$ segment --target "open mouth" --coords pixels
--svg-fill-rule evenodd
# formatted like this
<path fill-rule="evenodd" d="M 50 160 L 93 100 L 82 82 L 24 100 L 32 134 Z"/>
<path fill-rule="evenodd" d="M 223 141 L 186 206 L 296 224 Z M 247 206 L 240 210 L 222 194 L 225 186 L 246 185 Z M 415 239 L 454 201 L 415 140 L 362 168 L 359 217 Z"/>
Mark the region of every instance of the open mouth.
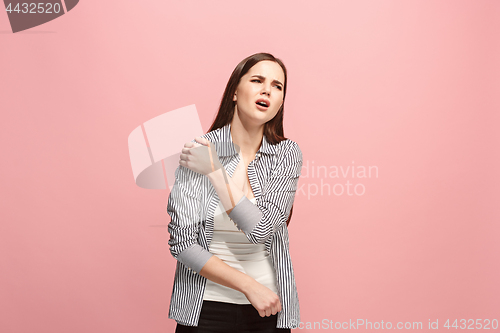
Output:
<path fill-rule="evenodd" d="M 269 106 L 269 102 L 263 99 L 259 99 L 256 103 L 259 109 L 264 109 L 264 110 L 268 108 Z"/>

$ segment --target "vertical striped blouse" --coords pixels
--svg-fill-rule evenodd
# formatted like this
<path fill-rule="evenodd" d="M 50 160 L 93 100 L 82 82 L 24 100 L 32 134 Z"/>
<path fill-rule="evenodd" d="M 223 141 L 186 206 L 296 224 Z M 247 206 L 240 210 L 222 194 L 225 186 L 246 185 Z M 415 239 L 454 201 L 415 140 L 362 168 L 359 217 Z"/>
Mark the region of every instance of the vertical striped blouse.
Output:
<path fill-rule="evenodd" d="M 297 143 L 288 139 L 274 145 L 268 142 L 264 134 L 261 145 L 254 160 L 248 164 L 248 176 L 256 201 L 254 205 L 245 195 L 240 199 L 229 215 L 239 229 L 243 231 L 251 243 L 264 244 L 276 272 L 277 291 L 283 309 L 278 314 L 277 328 L 297 328 L 300 321 L 299 301 L 289 249 L 289 238 L 286 223 L 293 203 L 302 166 L 302 153 Z M 177 262 L 168 317 L 183 325 L 197 326 L 207 279 L 198 274 L 213 254 L 209 252 L 209 245 L 212 239 L 214 226 L 214 213 L 219 201 L 217 193 L 207 177 L 180 165 L 175 172 L 175 182 L 168 199 L 167 212 L 171 218 L 168 228 L 170 252 Z M 232 141 L 229 124 L 201 136 L 214 144 L 220 161 L 230 176 L 232 176 L 241 158 Z"/>

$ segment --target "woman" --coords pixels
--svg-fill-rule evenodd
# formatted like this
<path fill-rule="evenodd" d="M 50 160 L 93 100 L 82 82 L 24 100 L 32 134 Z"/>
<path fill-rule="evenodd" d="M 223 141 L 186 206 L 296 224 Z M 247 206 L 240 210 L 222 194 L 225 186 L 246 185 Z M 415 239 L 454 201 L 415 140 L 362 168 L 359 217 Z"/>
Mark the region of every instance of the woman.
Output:
<path fill-rule="evenodd" d="M 292 207 L 302 166 L 302 153 L 297 143 L 283 137 L 283 118 L 287 81 L 286 68 L 280 60 L 267 53 L 258 53 L 244 59 L 234 70 L 226 87 L 217 116 L 208 133 L 186 144 L 181 154 L 179 165 L 175 173 L 176 180 L 168 200 L 167 211 L 172 218 L 168 226 L 170 251 L 177 260 L 177 264 L 169 313 L 169 318 L 177 320 L 176 332 L 288 332 L 300 322 L 299 305 L 292 264 L 289 251 L 287 226 L 291 217 Z"/>

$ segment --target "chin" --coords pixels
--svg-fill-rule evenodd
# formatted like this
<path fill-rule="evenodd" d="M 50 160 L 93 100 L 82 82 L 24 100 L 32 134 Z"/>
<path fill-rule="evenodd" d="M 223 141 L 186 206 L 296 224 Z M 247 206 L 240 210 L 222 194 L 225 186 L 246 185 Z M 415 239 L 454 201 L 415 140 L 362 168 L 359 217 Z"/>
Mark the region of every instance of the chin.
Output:
<path fill-rule="evenodd" d="M 260 126 L 265 124 L 268 120 L 258 117 L 251 117 L 253 118 L 249 118 L 249 121 L 254 124 Z"/>

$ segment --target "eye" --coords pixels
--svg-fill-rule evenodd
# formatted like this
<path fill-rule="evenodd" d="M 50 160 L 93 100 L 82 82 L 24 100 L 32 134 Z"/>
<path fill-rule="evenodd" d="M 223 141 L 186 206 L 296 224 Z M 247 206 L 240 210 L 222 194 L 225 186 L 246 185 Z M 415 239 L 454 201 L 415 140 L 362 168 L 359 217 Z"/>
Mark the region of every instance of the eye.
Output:
<path fill-rule="evenodd" d="M 276 85 L 276 86 L 281 92 L 282 88 L 280 85 Z"/>
<path fill-rule="evenodd" d="M 251 82 L 255 82 L 255 81 L 260 83 L 261 82 L 260 79 L 255 79 L 251 80 Z"/>

